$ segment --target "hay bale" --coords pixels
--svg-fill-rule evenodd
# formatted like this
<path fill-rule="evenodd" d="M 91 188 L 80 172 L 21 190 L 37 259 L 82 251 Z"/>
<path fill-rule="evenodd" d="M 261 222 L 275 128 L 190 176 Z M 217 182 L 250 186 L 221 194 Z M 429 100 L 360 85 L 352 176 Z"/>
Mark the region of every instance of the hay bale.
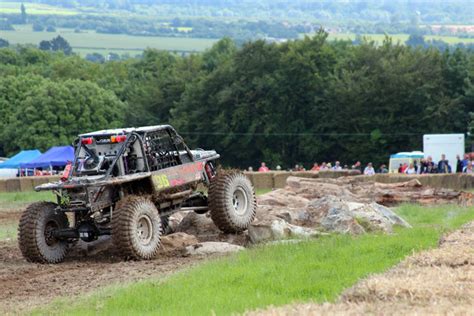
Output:
<path fill-rule="evenodd" d="M 23 177 L 18 179 L 20 184 L 20 188 L 21 192 L 33 191 L 34 189 L 33 178 L 29 177 Z"/>
<path fill-rule="evenodd" d="M 49 182 L 47 177 L 33 177 L 33 186 L 35 187 L 45 183 L 48 183 Z"/>
<path fill-rule="evenodd" d="M 253 184 L 256 189 L 270 189 L 274 188 L 273 177 L 274 176 L 273 172 L 263 172 L 261 173 L 254 173 L 252 176 L 253 180 Z"/>
<path fill-rule="evenodd" d="M 0 181 L 0 192 L 7 192 L 6 187 L 6 180 L 2 179 Z"/>
<path fill-rule="evenodd" d="M 289 173 L 291 174 L 289 175 L 294 176 L 302 178 L 317 178 L 321 177 L 319 175 L 320 172 L 308 171 L 293 171 Z"/>
<path fill-rule="evenodd" d="M 273 176 L 274 189 L 275 188 L 283 188 L 286 186 L 286 182 L 287 178 L 292 174 L 289 172 L 275 172 Z"/>
<path fill-rule="evenodd" d="M 20 192 L 21 188 L 20 184 L 20 180 L 21 179 L 17 178 L 6 179 L 6 192 Z"/>

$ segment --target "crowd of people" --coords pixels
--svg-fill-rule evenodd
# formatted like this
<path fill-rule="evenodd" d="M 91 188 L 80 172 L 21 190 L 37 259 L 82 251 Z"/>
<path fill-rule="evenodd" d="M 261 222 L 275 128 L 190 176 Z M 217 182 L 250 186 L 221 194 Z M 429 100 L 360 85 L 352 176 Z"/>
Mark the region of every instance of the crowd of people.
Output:
<path fill-rule="evenodd" d="M 473 168 L 474 160 L 471 160 L 468 154 L 464 155 L 464 159 L 461 159 L 460 155 L 457 156 L 456 165 L 454 171 L 443 153 L 440 160 L 436 164 L 433 160 L 431 156 L 409 163 L 401 163 L 398 168 L 398 173 L 403 174 L 422 174 L 445 173 L 449 173 L 453 172 L 460 173 L 473 173 Z M 349 167 L 347 164 L 343 165 L 338 160 L 333 163 L 329 162 L 323 162 L 320 164 L 316 161 L 309 170 L 312 171 L 334 170 L 332 171 L 349 170 L 358 170 L 361 174 L 368 175 L 373 175 L 377 173 L 384 174 L 390 172 L 386 164 L 381 164 L 376 170 L 371 162 L 367 163 L 364 167 L 360 161 L 358 161 Z M 264 162 L 261 162 L 258 172 L 267 172 L 272 170 Z M 301 164 L 297 164 L 292 168 L 287 171 L 306 171 L 305 167 Z M 277 171 L 282 171 L 281 166 L 277 165 L 275 169 Z M 253 167 L 249 167 L 248 171 L 253 171 Z"/>

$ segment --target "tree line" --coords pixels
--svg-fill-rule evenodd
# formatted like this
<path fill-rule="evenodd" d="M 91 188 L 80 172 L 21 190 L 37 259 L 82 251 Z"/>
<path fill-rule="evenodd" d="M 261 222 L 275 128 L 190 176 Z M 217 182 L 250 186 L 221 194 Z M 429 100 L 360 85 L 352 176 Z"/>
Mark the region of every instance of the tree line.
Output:
<path fill-rule="evenodd" d="M 388 36 L 381 45 L 365 40 L 356 45 L 346 41 L 327 42 L 327 33 L 321 32 L 315 36 L 279 44 L 259 40 L 246 43 L 239 47 L 230 39 L 224 38 L 204 53 L 185 56 L 149 49 L 145 51 L 142 58 L 101 63 L 92 63 L 77 56 L 25 47 L 0 48 L 0 155 L 9 155 L 21 149 L 37 147 L 43 150 L 52 145 L 69 143 L 79 133 L 96 129 L 171 123 L 192 147 L 213 148 L 220 151 L 224 165 L 238 167 L 254 166 L 260 161 L 288 167 L 298 163 L 309 164 L 313 162 L 329 160 L 386 162 L 389 154 L 401 151 L 420 150 L 422 145 L 422 135 L 428 133 L 469 133 L 473 125 L 471 116 L 474 111 L 474 52 L 463 49 L 449 49 L 442 51 L 432 48 L 412 47 L 394 43 Z"/>

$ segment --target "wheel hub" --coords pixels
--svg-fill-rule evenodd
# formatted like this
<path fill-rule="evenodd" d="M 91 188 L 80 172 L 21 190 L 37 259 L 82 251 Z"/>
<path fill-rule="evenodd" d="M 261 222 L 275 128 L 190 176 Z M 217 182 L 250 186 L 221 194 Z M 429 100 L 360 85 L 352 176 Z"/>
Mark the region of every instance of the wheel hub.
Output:
<path fill-rule="evenodd" d="M 44 233 L 46 243 L 48 246 L 52 246 L 57 243 L 58 240 L 54 237 L 53 232 L 59 228 L 58 224 L 54 221 L 50 221 L 46 223 Z"/>
<path fill-rule="evenodd" d="M 239 215 L 244 215 L 248 207 L 248 199 L 246 194 L 243 188 L 239 187 L 234 191 L 233 195 L 232 202 L 235 212 Z"/>
<path fill-rule="evenodd" d="M 141 215 L 138 220 L 137 223 L 137 236 L 140 243 L 144 245 L 148 244 L 151 240 L 153 235 L 153 228 L 151 220 L 149 216 L 147 215 Z"/>

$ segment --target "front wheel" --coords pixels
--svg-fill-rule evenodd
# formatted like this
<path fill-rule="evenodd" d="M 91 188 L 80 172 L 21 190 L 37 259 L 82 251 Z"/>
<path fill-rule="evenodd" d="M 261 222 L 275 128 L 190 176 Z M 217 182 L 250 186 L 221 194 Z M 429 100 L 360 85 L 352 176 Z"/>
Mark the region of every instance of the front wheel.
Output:
<path fill-rule="evenodd" d="M 208 195 L 209 203 L 209 210 L 213 221 L 219 229 L 226 233 L 234 233 L 243 231 L 247 229 L 250 223 L 254 220 L 256 212 L 256 199 L 253 187 L 249 179 L 242 173 L 234 171 L 229 172 L 221 171 L 216 176 L 211 182 Z"/>
<path fill-rule="evenodd" d="M 118 202 L 112 217 L 112 238 L 117 250 L 122 257 L 134 259 L 151 259 L 156 256 L 160 246 L 160 242 L 162 231 L 162 225 L 158 211 L 155 205 L 149 200 L 143 197 L 134 196 L 130 196 Z"/>
<path fill-rule="evenodd" d="M 58 263 L 64 260 L 67 253 L 68 247 L 67 241 L 58 239 L 53 236 L 54 230 L 68 228 L 69 224 L 67 216 L 63 213 L 57 213 L 55 209 L 57 205 L 51 202 L 36 202 L 27 207 L 21 217 L 19 226 L 18 237 L 19 247 L 23 256 L 30 262 L 47 263 Z"/>

